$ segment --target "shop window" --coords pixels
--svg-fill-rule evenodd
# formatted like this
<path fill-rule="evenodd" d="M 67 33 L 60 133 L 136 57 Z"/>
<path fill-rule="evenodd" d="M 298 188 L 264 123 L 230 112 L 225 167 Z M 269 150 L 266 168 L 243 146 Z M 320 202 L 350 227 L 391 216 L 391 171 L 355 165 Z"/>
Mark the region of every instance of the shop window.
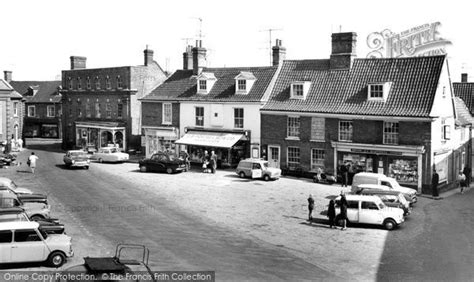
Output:
<path fill-rule="evenodd" d="M 204 126 L 204 107 L 195 107 L 195 125 L 198 126 Z"/>
<path fill-rule="evenodd" d="M 55 106 L 53 105 L 48 105 L 47 108 L 47 117 L 55 117 Z"/>
<path fill-rule="evenodd" d="M 163 124 L 171 124 L 172 122 L 172 104 L 170 103 L 163 103 Z"/>
<path fill-rule="evenodd" d="M 396 179 L 400 184 L 405 185 L 417 185 L 418 177 L 418 164 L 417 160 L 413 159 L 389 159 L 389 167 L 388 176 Z M 383 185 L 390 185 L 390 183 L 386 183 L 388 184 Z"/>
<path fill-rule="evenodd" d="M 312 171 L 316 171 L 319 168 L 324 168 L 325 154 L 325 150 L 321 149 L 311 149 L 311 169 Z"/>
<path fill-rule="evenodd" d="M 300 148 L 298 147 L 288 147 L 287 150 L 287 160 L 288 166 L 290 169 L 294 169 L 299 167 L 300 165 Z"/>
<path fill-rule="evenodd" d="M 242 108 L 234 108 L 234 128 L 243 128 L 244 126 L 244 109 Z"/>
<path fill-rule="evenodd" d="M 36 115 L 35 106 L 28 106 L 28 117 L 35 117 Z"/>
<path fill-rule="evenodd" d="M 353 126 L 352 121 L 339 121 L 339 141 L 352 141 L 353 135 Z"/>
<path fill-rule="evenodd" d="M 289 116 L 287 120 L 287 137 L 290 138 L 299 138 L 300 130 L 300 117 L 293 117 Z"/>
<path fill-rule="evenodd" d="M 111 118 L 112 116 L 112 107 L 111 103 L 106 103 L 106 118 Z"/>
<path fill-rule="evenodd" d="M 311 122 L 311 140 L 314 141 L 319 141 L 324 142 L 325 140 L 325 119 L 323 118 L 316 117 L 312 117 Z"/>
<path fill-rule="evenodd" d="M 399 141 L 399 123 L 397 122 L 384 122 L 383 141 L 384 144 L 397 145 L 398 145 Z"/>

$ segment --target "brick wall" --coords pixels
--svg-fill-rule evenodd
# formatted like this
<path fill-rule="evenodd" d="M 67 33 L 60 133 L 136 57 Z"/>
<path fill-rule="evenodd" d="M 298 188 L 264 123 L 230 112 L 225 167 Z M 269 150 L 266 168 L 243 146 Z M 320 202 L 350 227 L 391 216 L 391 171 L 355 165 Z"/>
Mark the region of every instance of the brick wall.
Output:
<path fill-rule="evenodd" d="M 178 103 L 172 103 L 172 125 L 167 124 L 167 125 L 162 124 L 163 114 L 163 102 L 148 102 L 142 101 L 142 126 L 168 126 L 179 127 L 179 112 L 180 108 Z"/>

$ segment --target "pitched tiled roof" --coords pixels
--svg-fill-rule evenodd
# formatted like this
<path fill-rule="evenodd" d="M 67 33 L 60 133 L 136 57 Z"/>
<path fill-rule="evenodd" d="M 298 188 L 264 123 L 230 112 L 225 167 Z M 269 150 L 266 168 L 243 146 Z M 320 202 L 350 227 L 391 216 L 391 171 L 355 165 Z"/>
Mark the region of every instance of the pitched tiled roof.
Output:
<path fill-rule="evenodd" d="M 423 117 L 429 117 L 445 56 L 433 56 L 429 57 L 396 58 L 368 59 L 355 59 L 351 70 L 329 70 L 329 60 L 285 60 L 283 66 L 269 100 L 262 110 L 343 114 L 390 116 Z M 368 101 L 368 83 L 391 82 L 390 91 L 385 102 L 379 101 Z M 290 84 L 296 81 L 311 81 L 311 85 L 305 100 L 290 99 Z"/>
<path fill-rule="evenodd" d="M 12 87 L 18 92 L 23 95 L 26 100 L 26 103 L 41 103 L 60 102 L 62 97 L 58 94 L 58 89 L 61 85 L 61 81 L 11 81 Z M 31 87 L 36 94 L 32 96 L 28 90 Z"/>
<path fill-rule="evenodd" d="M 14 90 L 12 88 L 5 80 L 1 79 L 0 80 L 0 90 L 6 91 L 10 91 Z"/>
<path fill-rule="evenodd" d="M 463 82 L 459 82 L 457 83 L 453 83 L 453 85 L 454 95 L 462 99 L 472 114 L 474 114 L 474 83 Z"/>
<path fill-rule="evenodd" d="M 457 119 L 462 125 L 470 124 L 474 125 L 474 119 L 466 105 L 464 101 L 459 97 L 455 97 L 454 99 L 455 103 Z"/>
<path fill-rule="evenodd" d="M 171 100 L 194 101 L 226 102 L 257 102 L 261 100 L 271 81 L 278 67 L 270 67 L 229 68 L 204 68 L 203 72 L 214 74 L 217 80 L 208 94 L 197 94 L 197 82 L 192 70 L 178 70 L 163 83 L 141 100 Z M 235 94 L 235 77 L 242 72 L 250 72 L 256 77 L 256 81 L 248 94 Z"/>

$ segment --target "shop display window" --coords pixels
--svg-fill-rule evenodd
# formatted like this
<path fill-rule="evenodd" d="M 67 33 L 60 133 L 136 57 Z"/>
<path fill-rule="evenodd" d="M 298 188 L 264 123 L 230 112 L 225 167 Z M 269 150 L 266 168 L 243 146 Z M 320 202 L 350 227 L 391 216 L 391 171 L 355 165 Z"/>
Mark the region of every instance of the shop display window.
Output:
<path fill-rule="evenodd" d="M 397 159 L 393 159 L 389 164 L 389 176 L 394 178 L 401 184 L 416 184 L 418 180 L 418 172 L 417 174 L 418 169 L 417 165 L 418 165 L 416 160 Z"/>

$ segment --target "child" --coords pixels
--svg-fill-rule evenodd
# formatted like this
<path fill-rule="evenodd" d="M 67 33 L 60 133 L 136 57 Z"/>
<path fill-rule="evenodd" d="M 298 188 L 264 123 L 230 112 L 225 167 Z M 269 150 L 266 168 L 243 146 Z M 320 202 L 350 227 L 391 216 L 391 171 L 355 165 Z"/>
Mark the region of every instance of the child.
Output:
<path fill-rule="evenodd" d="M 336 228 L 335 223 L 335 215 L 336 217 L 335 210 L 335 204 L 334 200 L 330 200 L 329 204 L 328 209 L 327 215 L 329 219 L 330 228 L 332 229 L 333 227 Z"/>

